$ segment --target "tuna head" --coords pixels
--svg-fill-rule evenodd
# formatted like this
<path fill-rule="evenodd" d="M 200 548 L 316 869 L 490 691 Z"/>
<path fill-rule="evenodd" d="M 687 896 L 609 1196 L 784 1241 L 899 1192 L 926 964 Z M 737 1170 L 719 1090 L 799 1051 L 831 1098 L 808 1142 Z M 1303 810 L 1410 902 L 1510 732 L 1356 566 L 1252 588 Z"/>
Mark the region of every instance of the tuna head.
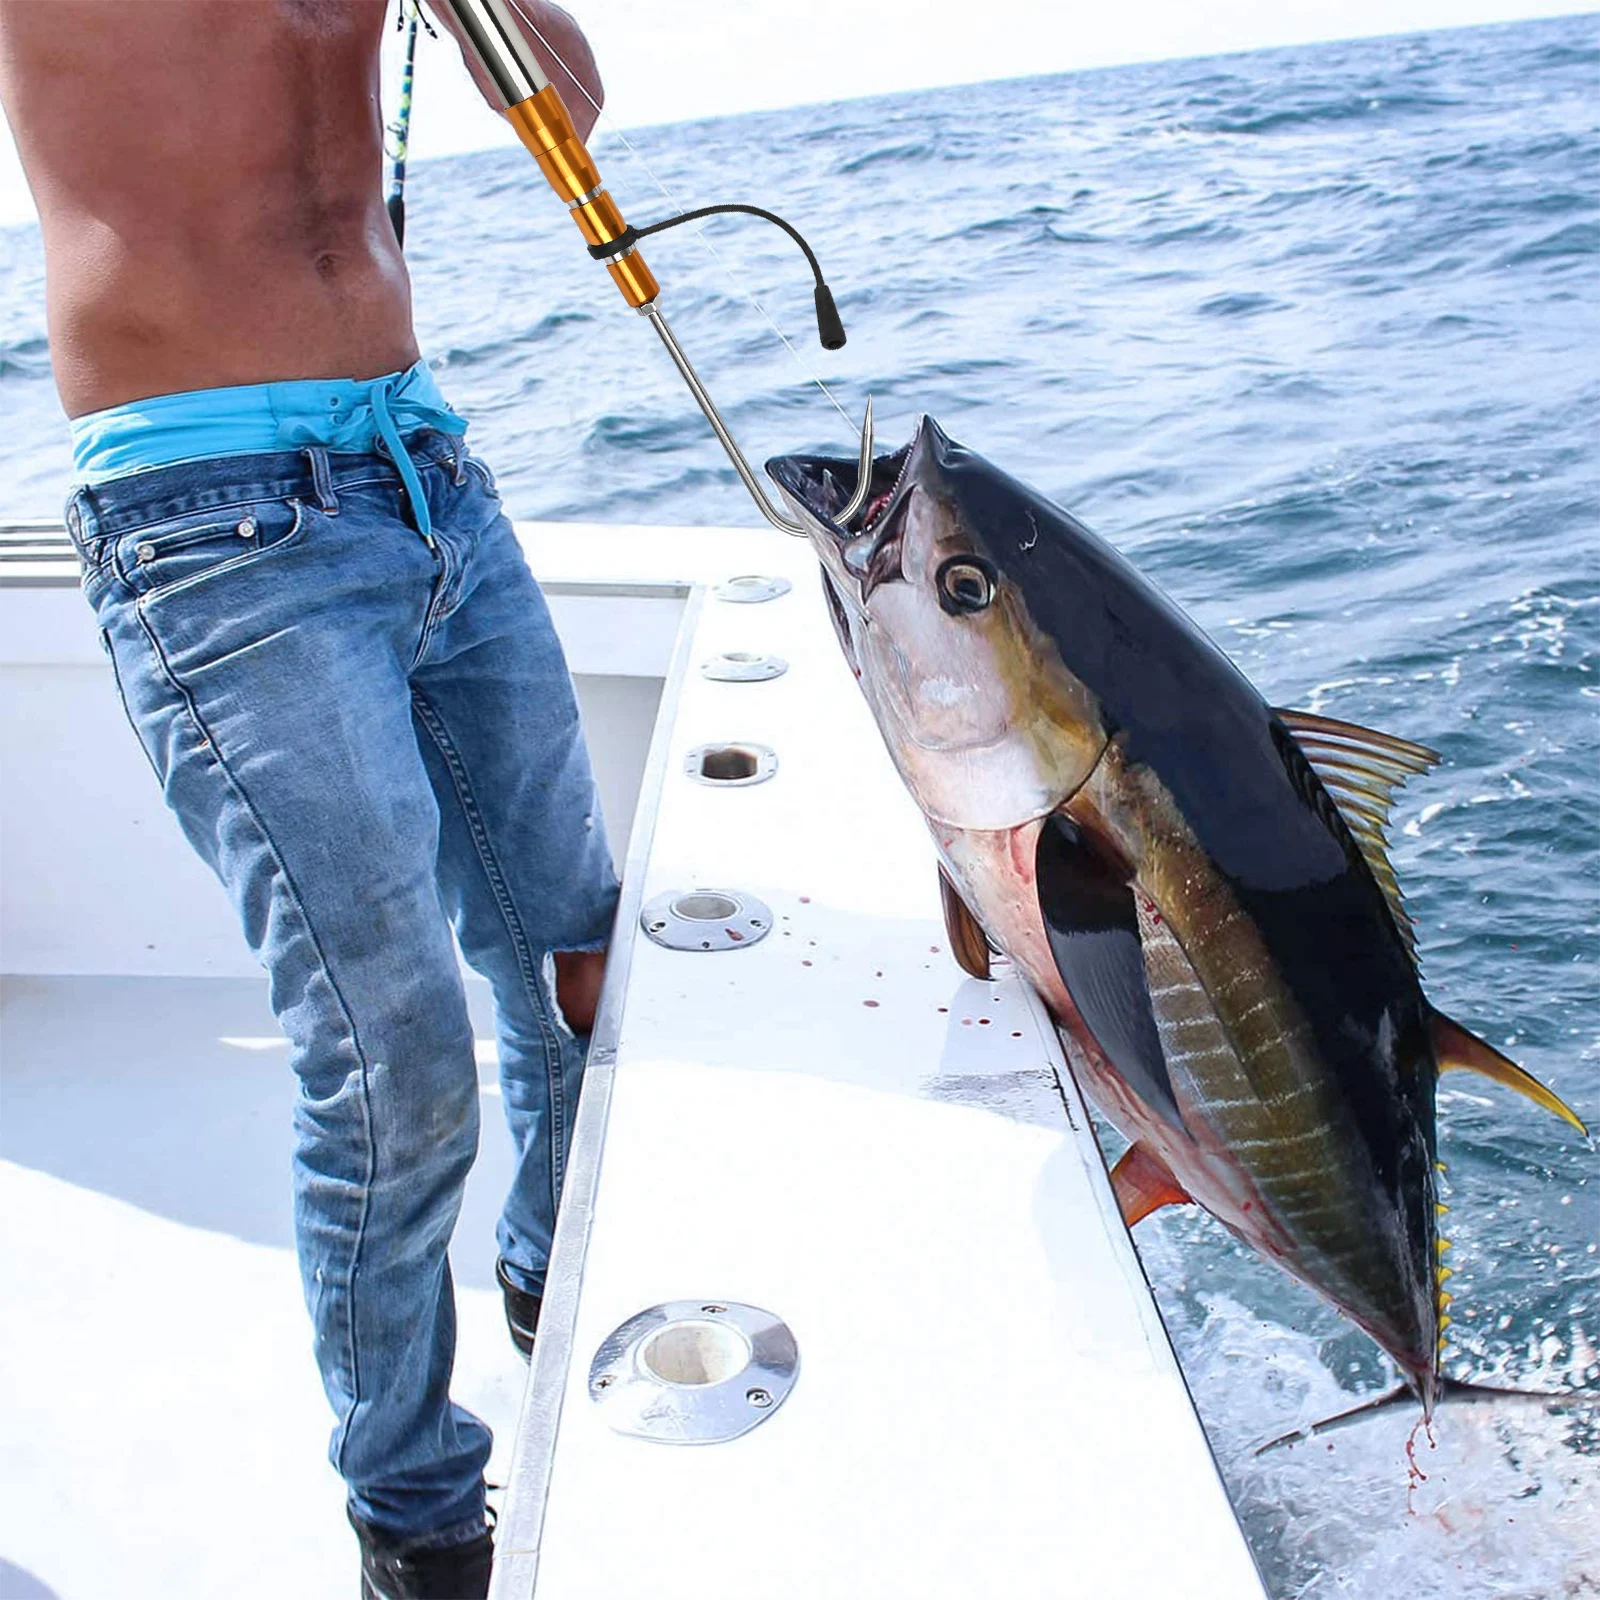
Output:
<path fill-rule="evenodd" d="M 905 783 L 932 820 L 966 829 L 1009 829 L 1052 812 L 1088 778 L 1109 740 L 1097 698 L 1067 666 L 1057 640 L 1038 625 L 1029 604 L 1027 553 L 1040 538 L 1040 520 L 1063 515 L 947 437 L 932 420 L 924 417 L 910 446 L 875 462 L 872 489 L 860 520 L 848 527 L 832 520 L 855 486 L 855 463 L 812 457 L 783 457 L 768 463 L 769 471 L 804 524 L 821 559 L 827 595 L 839 637 Z"/>

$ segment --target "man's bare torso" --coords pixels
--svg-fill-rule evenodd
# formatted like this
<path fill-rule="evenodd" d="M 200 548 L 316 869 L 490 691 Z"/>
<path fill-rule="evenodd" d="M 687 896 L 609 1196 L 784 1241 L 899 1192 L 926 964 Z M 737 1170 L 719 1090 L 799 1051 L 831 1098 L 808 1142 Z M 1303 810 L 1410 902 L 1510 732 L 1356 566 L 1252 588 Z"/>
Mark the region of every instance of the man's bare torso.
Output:
<path fill-rule="evenodd" d="M 40 211 L 46 252 L 48 318 L 57 382 L 69 416 L 179 390 L 308 377 L 372 377 L 416 360 L 407 274 L 383 205 L 379 54 L 386 0 L 0 0 L 0 87 Z"/>

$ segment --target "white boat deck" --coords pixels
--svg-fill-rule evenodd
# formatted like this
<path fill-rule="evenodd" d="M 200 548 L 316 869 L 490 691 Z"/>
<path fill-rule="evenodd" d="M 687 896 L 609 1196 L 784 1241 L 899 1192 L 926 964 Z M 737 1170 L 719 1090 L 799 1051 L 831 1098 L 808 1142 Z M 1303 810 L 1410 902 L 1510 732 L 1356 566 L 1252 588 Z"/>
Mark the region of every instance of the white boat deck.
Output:
<path fill-rule="evenodd" d="M 1017 983 L 967 980 L 944 951 L 932 850 L 835 646 L 807 548 L 762 532 L 558 527 L 523 530 L 581 681 L 613 824 L 640 783 L 643 731 L 667 682 L 629 859 L 624 922 L 580 1123 L 535 1367 L 519 1420 L 523 1373 L 501 1327 L 490 1230 L 509 1162 L 484 1043 L 485 1142 L 454 1247 L 462 1335 L 455 1394 L 497 1428 L 496 1481 L 513 1472 L 499 1531 L 495 1600 L 701 1595 L 709 1588 L 756 1596 L 1138 1596 L 1257 1597 L 1262 1591 L 1142 1276 L 1049 1027 Z M 71 590 L 10 590 L 0 600 L 43 621 L 0 646 L 5 706 L 4 1096 L 0 1148 L 8 1492 L 0 1499 L 0 1596 L 318 1596 L 354 1593 L 354 1548 L 323 1448 L 327 1430 L 292 1255 L 287 1179 L 291 1088 L 258 979 L 244 978 L 225 906 L 201 868 L 187 878 L 131 736 L 89 708 L 110 696 L 88 622 Z M 801 1352 L 794 1393 L 755 1430 L 729 1443 L 681 1449 L 613 1433 L 588 1395 L 589 1360 L 612 1328 L 658 1301 L 749 1301 L 786 1319 Z M 641 900 L 694 886 L 757 894 L 778 918 L 770 938 L 739 951 L 686 955 L 632 937 Z M 740 741 L 772 746 L 780 766 L 770 783 L 722 790 L 689 781 L 683 757 L 697 745 Z M 791 669 L 768 683 L 711 683 L 697 666 L 723 650 L 776 653 Z M 722 603 L 705 587 L 750 570 L 790 576 L 795 591 L 764 606 Z M 50 748 L 43 778 L 16 757 Z"/>

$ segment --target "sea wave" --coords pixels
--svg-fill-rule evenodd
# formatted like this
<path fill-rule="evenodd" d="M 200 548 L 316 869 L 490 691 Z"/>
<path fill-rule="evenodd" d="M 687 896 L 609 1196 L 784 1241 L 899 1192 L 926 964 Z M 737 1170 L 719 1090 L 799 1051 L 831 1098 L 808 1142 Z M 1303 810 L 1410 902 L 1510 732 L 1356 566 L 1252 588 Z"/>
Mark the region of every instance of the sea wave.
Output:
<path fill-rule="evenodd" d="M 0 381 L 9 376 L 33 379 L 49 376 L 51 368 L 48 340 L 44 336 L 36 335 L 11 342 L 0 341 Z"/>

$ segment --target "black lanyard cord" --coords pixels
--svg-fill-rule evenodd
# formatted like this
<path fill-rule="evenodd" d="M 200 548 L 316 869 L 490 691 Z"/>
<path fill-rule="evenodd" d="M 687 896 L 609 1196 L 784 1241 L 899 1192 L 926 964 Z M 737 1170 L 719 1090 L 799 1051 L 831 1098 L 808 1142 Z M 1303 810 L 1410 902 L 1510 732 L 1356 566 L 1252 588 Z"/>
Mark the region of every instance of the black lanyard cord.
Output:
<path fill-rule="evenodd" d="M 730 203 L 699 208 L 641 227 L 627 226 L 614 240 L 587 248 L 595 260 L 606 261 L 627 253 L 644 237 L 690 222 L 715 215 L 733 213 L 752 215 L 774 224 L 787 233 L 802 251 L 815 277 L 814 296 L 820 342 L 825 349 L 836 350 L 846 345 L 846 334 L 830 290 L 824 279 L 814 253 L 799 231 L 781 217 L 762 208 L 746 204 Z"/>

